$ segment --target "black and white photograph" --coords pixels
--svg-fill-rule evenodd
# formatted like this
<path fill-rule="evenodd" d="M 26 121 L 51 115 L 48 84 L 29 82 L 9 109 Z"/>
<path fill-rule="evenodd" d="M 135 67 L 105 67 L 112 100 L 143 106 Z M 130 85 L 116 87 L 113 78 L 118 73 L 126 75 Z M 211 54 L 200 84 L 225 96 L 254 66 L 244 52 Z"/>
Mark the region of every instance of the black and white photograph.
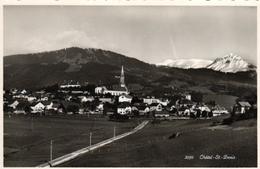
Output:
<path fill-rule="evenodd" d="M 15 5 L 2 5 L 3 19 L 3 104 L 3 148 L 3 167 L 257 167 L 257 15 L 257 6 L 161 5 L 81 5 Z"/>

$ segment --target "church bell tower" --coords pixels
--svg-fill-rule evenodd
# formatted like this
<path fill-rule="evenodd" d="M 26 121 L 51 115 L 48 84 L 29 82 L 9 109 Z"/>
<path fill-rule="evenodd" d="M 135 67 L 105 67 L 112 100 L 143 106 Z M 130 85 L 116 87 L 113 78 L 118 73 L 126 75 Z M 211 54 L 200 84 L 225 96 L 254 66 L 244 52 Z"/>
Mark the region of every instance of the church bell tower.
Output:
<path fill-rule="evenodd" d="M 123 66 L 122 66 L 120 78 L 120 86 L 123 87 L 127 87 L 125 85 L 125 81 L 124 70 Z"/>

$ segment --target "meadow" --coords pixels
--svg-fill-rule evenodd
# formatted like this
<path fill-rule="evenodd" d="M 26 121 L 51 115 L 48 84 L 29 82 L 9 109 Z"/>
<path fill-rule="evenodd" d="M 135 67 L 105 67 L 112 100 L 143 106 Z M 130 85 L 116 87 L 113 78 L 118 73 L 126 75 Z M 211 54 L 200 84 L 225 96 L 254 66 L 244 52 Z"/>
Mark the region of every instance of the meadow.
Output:
<path fill-rule="evenodd" d="M 108 121 L 108 118 L 93 116 L 89 117 L 77 115 L 57 116 L 21 116 L 4 116 L 4 167 L 25 167 L 36 166 L 42 163 L 49 161 L 50 157 L 50 142 L 53 141 L 53 159 L 82 148 L 89 146 L 90 142 L 90 131 L 92 134 L 92 139 L 91 143 L 94 144 L 99 142 L 105 139 L 113 137 L 114 133 L 114 126 L 115 128 L 116 134 L 120 134 L 129 131 L 139 124 L 135 120 L 123 123 Z"/>
<path fill-rule="evenodd" d="M 229 126 L 222 125 L 218 126 L 212 126 L 212 120 L 184 120 L 166 121 L 158 123 L 150 123 L 142 130 L 121 140 L 115 142 L 100 149 L 84 155 L 78 158 L 63 164 L 62 167 L 257 167 L 257 130 L 256 119 L 240 121 L 236 122 Z M 208 156 L 214 159 L 204 159 Z M 178 133 L 179 133 L 178 137 L 174 137 Z"/>

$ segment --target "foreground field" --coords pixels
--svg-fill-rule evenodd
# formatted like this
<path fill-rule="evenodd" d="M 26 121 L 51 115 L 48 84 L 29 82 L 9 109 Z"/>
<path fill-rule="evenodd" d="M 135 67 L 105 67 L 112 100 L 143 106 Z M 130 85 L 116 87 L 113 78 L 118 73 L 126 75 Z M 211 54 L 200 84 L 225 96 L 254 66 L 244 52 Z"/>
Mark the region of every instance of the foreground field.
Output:
<path fill-rule="evenodd" d="M 127 137 L 112 144 L 99 149 L 64 164 L 61 166 L 80 167 L 101 167 L 105 166 L 114 167 L 112 166 L 121 167 L 195 167 L 199 166 L 204 167 L 208 166 L 215 167 L 257 167 L 257 129 L 256 120 L 248 120 L 236 122 L 229 126 L 211 126 L 212 122 L 211 120 L 177 120 L 175 121 L 167 121 L 155 124 L 150 123 L 147 127 L 133 135 Z M 174 138 L 169 139 L 169 137 L 174 135 L 179 132 L 179 136 Z M 213 159 L 204 159 L 208 157 L 213 157 Z M 229 159 L 224 159 L 225 156 Z"/>
<path fill-rule="evenodd" d="M 120 134 L 130 130 L 137 125 L 137 121 L 134 121 L 122 123 L 108 121 L 107 119 L 99 117 L 90 117 L 90 118 L 79 116 L 69 116 L 47 117 L 17 116 L 13 116 L 10 118 L 6 116 L 4 118 L 4 167 L 10 167 L 17 166 L 21 167 L 26 166 L 35 166 L 50 160 L 50 140 L 53 140 L 53 158 L 61 156 L 87 146 L 89 145 L 89 133 L 92 132 L 92 144 L 94 144 L 108 138 L 112 137 L 114 133 L 114 127 L 116 127 L 116 134 Z"/>

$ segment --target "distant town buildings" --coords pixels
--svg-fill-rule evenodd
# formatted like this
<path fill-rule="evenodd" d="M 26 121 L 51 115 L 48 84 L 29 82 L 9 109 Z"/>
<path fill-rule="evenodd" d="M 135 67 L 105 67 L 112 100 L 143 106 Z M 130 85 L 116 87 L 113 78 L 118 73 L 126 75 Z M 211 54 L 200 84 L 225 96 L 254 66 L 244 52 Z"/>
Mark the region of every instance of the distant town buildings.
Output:
<path fill-rule="evenodd" d="M 61 84 L 60 87 L 61 89 L 68 88 L 78 88 L 82 86 L 77 82 L 70 81 L 70 82 L 65 84 Z"/>
<path fill-rule="evenodd" d="M 4 112 L 11 114 L 30 114 L 39 115 L 66 114 L 75 114 L 86 115 L 95 114 L 112 116 L 110 115 L 120 115 L 118 117 L 124 116 L 125 117 L 142 116 L 158 118 L 184 117 L 187 118 L 209 118 L 215 116 L 225 115 L 231 113 L 226 109 L 218 105 L 211 105 L 201 102 L 195 102 L 192 98 L 193 96 L 187 92 L 178 92 L 169 97 L 157 97 L 148 95 L 142 96 L 130 93 L 125 83 L 124 67 L 122 65 L 119 84 L 110 89 L 105 86 L 92 86 L 92 88 L 87 87 L 89 84 L 83 86 L 76 82 L 71 81 L 63 84 L 53 90 L 41 89 L 37 91 L 32 91 L 25 89 L 20 90 L 16 89 L 11 89 L 7 91 L 4 91 Z M 246 114 L 251 108 L 256 109 L 256 105 L 252 105 L 246 101 L 238 101 L 234 106 L 232 111 L 236 114 Z"/>

